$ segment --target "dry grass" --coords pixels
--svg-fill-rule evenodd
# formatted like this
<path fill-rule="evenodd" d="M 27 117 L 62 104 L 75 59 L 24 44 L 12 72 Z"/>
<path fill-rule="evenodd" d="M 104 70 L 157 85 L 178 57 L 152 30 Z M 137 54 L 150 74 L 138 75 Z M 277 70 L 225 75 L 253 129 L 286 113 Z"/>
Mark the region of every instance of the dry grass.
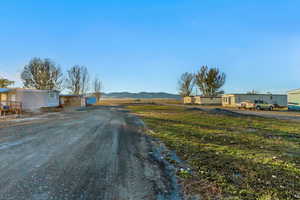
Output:
<path fill-rule="evenodd" d="M 229 116 L 222 113 L 212 113 L 175 106 L 147 105 L 133 105 L 127 107 L 142 118 L 150 129 L 149 134 L 160 139 L 172 150 L 176 150 L 177 154 L 191 166 L 194 172 L 193 174 L 178 174 L 182 177 L 185 184 L 185 190 L 190 193 L 200 194 L 205 199 L 275 200 L 285 200 L 300 199 L 300 124 L 295 122 L 247 116 Z"/>
<path fill-rule="evenodd" d="M 121 98 L 110 98 L 106 99 L 102 99 L 98 104 L 99 105 L 116 106 L 134 104 L 158 104 L 162 103 L 169 104 L 181 104 L 182 102 L 181 100 L 173 99 L 161 99 L 163 98 L 157 99 L 159 98 L 153 99 L 139 99 Z"/>

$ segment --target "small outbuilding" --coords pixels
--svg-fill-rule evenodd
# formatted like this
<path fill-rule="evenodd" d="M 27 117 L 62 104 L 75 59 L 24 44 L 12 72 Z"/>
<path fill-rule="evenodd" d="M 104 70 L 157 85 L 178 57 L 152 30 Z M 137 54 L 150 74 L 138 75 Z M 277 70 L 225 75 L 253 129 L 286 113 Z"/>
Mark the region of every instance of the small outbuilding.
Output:
<path fill-rule="evenodd" d="M 21 107 L 23 111 L 24 110 L 32 111 L 37 110 L 44 107 L 55 107 L 59 106 L 59 91 L 53 90 L 40 90 L 34 89 L 14 88 L 0 88 L 0 104 L 9 107 Z"/>
<path fill-rule="evenodd" d="M 60 95 L 59 98 L 60 105 L 64 107 L 77 106 L 85 107 L 86 106 L 85 97 L 84 99 L 83 95 L 75 95 L 69 94 L 71 95 L 65 94 L 67 95 Z"/>
<path fill-rule="evenodd" d="M 256 100 L 260 100 L 268 103 L 271 104 L 277 105 L 279 107 L 287 107 L 287 95 L 277 94 L 225 94 L 223 95 L 222 96 L 222 105 L 226 107 L 236 107 L 239 103 L 247 101 L 254 103 Z"/>
<path fill-rule="evenodd" d="M 188 97 L 184 97 L 184 104 L 190 104 L 207 105 L 222 105 L 222 98 L 220 97 L 214 97 L 198 96 L 192 96 Z"/>
<path fill-rule="evenodd" d="M 292 90 L 288 92 L 288 106 L 289 110 L 300 110 L 300 89 L 295 89 L 297 90 Z"/>
<path fill-rule="evenodd" d="M 88 106 L 95 105 L 97 102 L 97 98 L 94 96 L 88 96 L 90 97 L 85 97 L 86 105 Z"/>

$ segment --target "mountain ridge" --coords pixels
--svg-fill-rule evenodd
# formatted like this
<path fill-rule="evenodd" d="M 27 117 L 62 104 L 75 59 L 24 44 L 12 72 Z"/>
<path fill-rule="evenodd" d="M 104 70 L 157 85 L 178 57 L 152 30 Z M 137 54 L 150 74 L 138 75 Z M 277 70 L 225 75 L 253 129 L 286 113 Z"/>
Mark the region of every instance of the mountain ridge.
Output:
<path fill-rule="evenodd" d="M 103 93 L 103 98 L 129 98 L 142 99 L 159 98 L 180 99 L 180 97 L 179 95 L 163 92 L 140 92 L 136 93 L 128 92 L 112 92 L 110 93 Z"/>

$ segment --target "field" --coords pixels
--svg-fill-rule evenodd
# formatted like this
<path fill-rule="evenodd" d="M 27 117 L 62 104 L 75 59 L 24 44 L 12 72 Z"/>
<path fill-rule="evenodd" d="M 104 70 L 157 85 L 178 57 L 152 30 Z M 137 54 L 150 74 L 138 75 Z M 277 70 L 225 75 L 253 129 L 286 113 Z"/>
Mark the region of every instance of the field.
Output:
<path fill-rule="evenodd" d="M 113 106 L 120 105 L 137 104 L 154 104 L 159 103 L 176 104 L 180 104 L 181 102 L 181 100 L 173 99 L 164 99 L 160 98 L 154 99 L 156 98 L 148 99 L 141 99 L 123 98 L 107 98 L 105 99 L 101 99 L 101 101 L 97 104 L 100 105 L 106 105 Z"/>
<path fill-rule="evenodd" d="M 184 171 L 177 172 L 182 179 L 185 192 L 191 194 L 200 194 L 203 199 L 232 199 L 255 200 L 300 199 L 300 124 L 296 122 L 233 114 L 203 111 L 199 109 L 174 106 L 165 106 L 152 104 L 144 105 L 135 104 L 127 106 L 127 108 L 142 118 L 149 129 L 148 133 L 154 137 L 158 138 L 164 142 L 171 150 L 175 150 L 180 158 L 187 162 L 192 169 L 192 172 Z"/>

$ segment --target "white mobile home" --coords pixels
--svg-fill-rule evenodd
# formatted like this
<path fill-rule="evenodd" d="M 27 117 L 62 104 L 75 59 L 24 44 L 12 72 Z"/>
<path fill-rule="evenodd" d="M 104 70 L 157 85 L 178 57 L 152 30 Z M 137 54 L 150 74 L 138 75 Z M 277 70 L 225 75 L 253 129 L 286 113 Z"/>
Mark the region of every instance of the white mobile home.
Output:
<path fill-rule="evenodd" d="M 23 110 L 31 110 L 31 111 L 39 109 L 43 107 L 55 107 L 59 106 L 59 91 L 51 90 L 39 90 L 33 89 L 13 88 L 1 88 L 0 91 L 0 103 L 3 105 L 8 105 L 17 102 L 21 104 Z"/>
<path fill-rule="evenodd" d="M 295 89 L 297 90 L 292 90 L 288 92 L 288 106 L 289 110 L 300 110 L 300 89 Z"/>
<path fill-rule="evenodd" d="M 287 107 L 287 95 L 275 94 L 224 94 L 226 95 L 222 95 L 222 105 L 226 107 L 236 107 L 237 105 L 238 104 L 242 102 L 249 101 L 253 103 L 257 100 L 261 100 L 268 103 L 276 105 L 280 107 Z"/>
<path fill-rule="evenodd" d="M 184 97 L 184 103 L 186 104 L 190 104 L 207 105 L 222 105 L 222 98 L 220 97 L 213 97 L 197 96 L 192 96 L 190 97 Z"/>

